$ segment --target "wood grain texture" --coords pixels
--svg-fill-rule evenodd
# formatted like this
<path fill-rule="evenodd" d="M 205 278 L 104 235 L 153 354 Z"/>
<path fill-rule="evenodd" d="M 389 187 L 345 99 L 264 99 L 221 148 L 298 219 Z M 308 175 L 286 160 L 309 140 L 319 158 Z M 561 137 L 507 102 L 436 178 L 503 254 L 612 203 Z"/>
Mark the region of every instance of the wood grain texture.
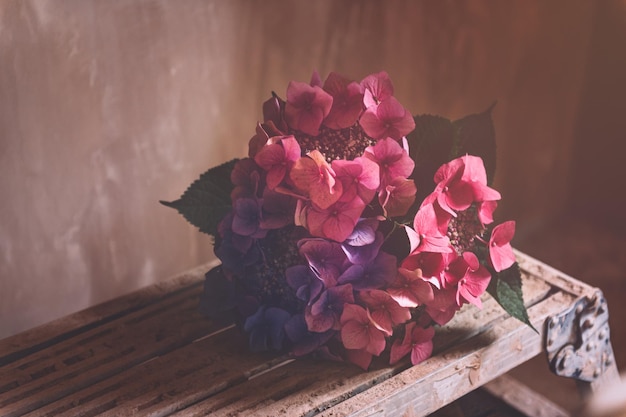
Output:
<path fill-rule="evenodd" d="M 541 350 L 541 336 L 505 314 L 493 299 L 485 295 L 482 311 L 467 305 L 445 326 L 437 330 L 433 357 L 418 367 L 410 367 L 406 361 L 390 366 L 378 358 L 370 371 L 365 372 L 352 365 L 306 359 L 294 360 L 286 355 L 249 353 L 243 333 L 231 326 L 217 326 L 199 317 L 195 309 L 199 292 L 199 270 L 195 269 L 168 282 L 154 286 L 92 309 L 101 312 L 106 311 L 107 320 L 90 321 L 95 314 L 89 310 L 80 315 L 90 327 L 80 332 L 73 332 L 62 326 L 64 333 L 48 345 L 39 344 L 37 334 L 48 335 L 60 326 L 58 322 L 51 322 L 51 330 L 40 329 L 27 332 L 28 337 L 14 336 L 20 343 L 19 355 L 0 364 L 0 412 L 5 416 L 119 415 L 165 416 L 236 415 L 343 415 L 364 409 L 381 410 L 390 415 L 408 411 L 410 405 L 418 416 L 435 410 L 535 355 Z M 577 296 L 550 284 L 534 273 L 543 270 L 529 257 L 522 263 L 524 298 L 536 327 L 540 329 L 544 318 L 567 307 Z M 133 299 L 138 301 L 133 309 L 127 304 Z M 551 270 L 553 282 L 559 273 Z M 32 340 L 35 345 L 28 346 L 26 340 Z"/>

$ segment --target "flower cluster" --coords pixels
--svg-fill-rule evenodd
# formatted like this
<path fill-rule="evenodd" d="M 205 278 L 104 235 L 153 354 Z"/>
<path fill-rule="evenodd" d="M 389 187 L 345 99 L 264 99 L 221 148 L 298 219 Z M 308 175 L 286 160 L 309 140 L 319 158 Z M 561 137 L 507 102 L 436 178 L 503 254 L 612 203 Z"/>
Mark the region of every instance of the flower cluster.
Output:
<path fill-rule="evenodd" d="M 230 196 L 233 209 L 219 222 L 215 251 L 223 265 L 207 274 L 203 310 L 212 317 L 219 317 L 225 312 L 235 311 L 254 351 L 287 349 L 297 356 L 315 352 L 323 356 L 350 361 L 367 370 L 373 358 L 388 350 L 391 365 L 408 356 L 414 365 L 431 356 L 434 324 L 445 324 L 466 302 L 481 307 L 481 298 L 494 273 L 510 268 L 515 260 L 510 244 L 514 231 L 514 221 L 489 228 L 500 194 L 489 186 L 482 158 L 464 154 L 442 165 L 434 175 L 434 189 L 422 202 L 416 201 L 417 188 L 412 177 L 415 165 L 406 136 L 416 127 L 413 117 L 394 96 L 393 86 L 386 72 L 369 75 L 358 84 L 332 72 L 323 83 L 316 73 L 310 83 L 290 82 L 284 101 L 275 95 L 263 104 L 264 119 L 249 143 L 249 156 L 236 162 L 230 176 L 233 186 Z M 400 246 L 390 244 L 391 236 L 400 236 Z"/>

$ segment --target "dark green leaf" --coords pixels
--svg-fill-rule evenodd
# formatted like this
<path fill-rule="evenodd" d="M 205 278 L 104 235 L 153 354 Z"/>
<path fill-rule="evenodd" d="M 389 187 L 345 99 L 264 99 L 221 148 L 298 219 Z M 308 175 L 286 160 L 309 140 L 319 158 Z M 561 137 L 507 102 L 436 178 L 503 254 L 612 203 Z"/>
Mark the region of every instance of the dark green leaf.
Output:
<path fill-rule="evenodd" d="M 199 228 L 201 232 L 216 236 L 217 232 L 217 227 L 222 218 L 231 210 L 231 200 L 230 196 L 233 186 L 230 179 L 230 175 L 237 159 L 231 161 L 210 169 L 201 175 L 200 178 L 193 182 L 178 200 L 172 202 L 160 201 L 163 205 L 174 208 L 180 212 L 190 223 Z"/>
<path fill-rule="evenodd" d="M 449 161 L 449 157 L 454 140 L 455 131 L 451 121 L 442 117 L 430 115 L 419 115 L 414 117 L 416 126 L 414 131 L 409 134 L 407 138 L 409 145 L 409 153 L 411 157 L 415 162 L 415 168 L 411 177 L 415 182 L 417 189 L 416 201 L 414 205 L 406 216 L 406 218 L 412 220 L 417 210 L 424 198 L 434 190 L 435 185 L 433 178 L 436 171 L 441 165 Z"/>
<path fill-rule="evenodd" d="M 496 163 L 496 148 L 495 131 L 491 113 L 496 104 L 494 103 L 485 111 L 479 114 L 469 115 L 452 123 L 456 131 L 455 140 L 449 156 L 450 160 L 466 154 L 478 156 L 482 158 L 484 163 L 489 184 L 491 184 L 495 173 Z"/>
<path fill-rule="evenodd" d="M 500 272 L 493 272 L 493 277 L 489 286 L 488 291 L 504 309 L 508 313 L 519 320 L 536 330 L 530 322 L 524 302 L 522 291 L 522 283 L 521 276 L 518 264 L 514 263 L 510 268 Z"/>

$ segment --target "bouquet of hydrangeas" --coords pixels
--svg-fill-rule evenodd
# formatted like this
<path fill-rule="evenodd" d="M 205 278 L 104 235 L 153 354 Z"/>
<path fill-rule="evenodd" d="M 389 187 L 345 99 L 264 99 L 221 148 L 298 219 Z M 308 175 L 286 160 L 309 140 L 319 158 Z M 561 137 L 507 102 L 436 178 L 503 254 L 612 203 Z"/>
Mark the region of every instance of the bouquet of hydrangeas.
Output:
<path fill-rule="evenodd" d="M 248 335 L 251 351 L 286 350 L 297 356 L 315 353 L 330 358 L 350 361 L 367 370 L 373 358 L 388 350 L 391 365 L 408 355 L 414 365 L 431 356 L 434 325 L 445 325 L 466 302 L 481 308 L 481 296 L 487 289 L 510 314 L 528 322 L 521 295 L 520 275 L 510 243 L 516 226 L 512 220 L 493 227 L 493 213 L 501 194 L 489 186 L 495 166 L 495 141 L 490 110 L 454 122 L 431 115 L 413 117 L 394 96 L 393 86 L 386 72 L 369 75 L 358 84 L 332 72 L 324 82 L 315 73 L 310 83 L 289 82 L 285 101 L 275 94 L 263 104 L 264 119 L 249 142 L 249 156 L 211 169 L 191 185 L 178 201 L 162 203 L 178 209 L 191 223 L 215 237 L 215 252 L 222 264 L 207 273 L 200 309 L 214 320 L 235 320 Z"/>

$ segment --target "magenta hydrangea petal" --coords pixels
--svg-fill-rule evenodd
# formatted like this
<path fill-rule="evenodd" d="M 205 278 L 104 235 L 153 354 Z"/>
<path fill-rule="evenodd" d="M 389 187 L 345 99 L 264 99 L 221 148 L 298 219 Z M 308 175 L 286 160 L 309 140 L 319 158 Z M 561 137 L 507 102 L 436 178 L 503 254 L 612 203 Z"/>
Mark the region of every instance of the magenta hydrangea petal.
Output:
<path fill-rule="evenodd" d="M 486 172 L 482 158 L 472 155 L 465 155 L 461 157 L 464 166 L 464 170 L 462 180 L 470 182 L 475 182 L 487 186 L 487 177 Z"/>
<path fill-rule="evenodd" d="M 380 183 L 379 171 L 379 167 L 374 161 L 362 157 L 358 157 L 351 161 L 343 160 L 337 160 L 333 161 L 331 166 L 335 172 L 337 180 L 342 182 L 342 194 L 341 201 L 349 201 L 353 199 L 357 196 L 366 203 L 369 203 L 373 198 Z"/>
<path fill-rule="evenodd" d="M 393 180 L 385 189 L 379 193 L 379 202 L 386 217 L 397 217 L 405 215 L 415 201 L 417 189 L 413 180 L 400 177 Z"/>
<path fill-rule="evenodd" d="M 412 347 L 411 336 L 411 332 L 413 328 L 416 324 L 415 322 L 408 322 L 405 327 L 405 336 L 402 340 L 398 338 L 393 342 L 390 352 L 390 365 L 393 365 L 398 362 L 410 352 Z"/>
<path fill-rule="evenodd" d="M 363 110 L 363 97 L 360 86 L 356 83 L 348 80 L 333 72 L 331 72 L 325 82 L 323 88 L 327 92 L 333 97 L 333 103 L 330 112 L 324 121 L 324 125 L 332 129 L 342 129 L 347 128 L 355 124 Z"/>
<path fill-rule="evenodd" d="M 305 83 L 293 81 L 289 83 L 287 91 L 287 102 L 285 108 L 285 117 L 287 122 L 291 128 L 301 131 L 309 135 L 315 136 L 319 134 L 319 129 L 324 118 L 329 114 L 333 100 L 332 96 L 323 90 L 318 86 L 311 86 Z"/>
<path fill-rule="evenodd" d="M 489 243 L 489 253 L 491 262 L 495 270 L 499 272 L 512 266 L 516 259 L 510 244 L 515 232 L 515 221 L 508 221 L 494 227 Z"/>
<path fill-rule="evenodd" d="M 374 107 L 370 107 L 364 112 L 359 120 L 359 123 L 367 135 L 377 140 L 388 137 L 398 140 L 412 131 L 415 127 L 415 123 L 412 116 L 393 96 Z"/>
<path fill-rule="evenodd" d="M 380 187 L 384 187 L 392 182 L 397 177 L 406 178 L 410 176 L 415 166 L 414 162 L 398 142 L 390 138 L 386 138 L 378 141 L 374 146 L 368 147 L 364 153 L 364 157 L 369 159 L 377 163 L 380 169 Z"/>
<path fill-rule="evenodd" d="M 433 349 L 433 344 L 432 339 L 434 336 L 434 329 L 431 327 L 424 329 L 417 327 L 412 331 L 412 338 L 413 342 L 411 352 L 411 361 L 412 365 L 416 365 L 422 362 L 431 356 Z"/>
<path fill-rule="evenodd" d="M 381 102 L 393 96 L 394 91 L 392 83 L 387 72 L 384 71 L 369 75 L 362 80 L 360 84 L 364 92 L 364 103 L 367 108 L 378 105 Z"/>
<path fill-rule="evenodd" d="M 294 164 L 290 172 L 290 178 L 297 187 L 307 193 L 313 202 L 322 209 L 326 209 L 339 200 L 342 195 L 342 184 L 335 179 L 335 173 L 331 166 L 326 162 L 322 154 L 318 151 L 314 150 L 305 157 L 299 158 Z"/>
<path fill-rule="evenodd" d="M 482 225 L 487 225 L 493 223 L 494 220 L 493 215 L 494 212 L 497 207 L 497 201 L 485 201 L 478 204 L 478 217 Z"/>

